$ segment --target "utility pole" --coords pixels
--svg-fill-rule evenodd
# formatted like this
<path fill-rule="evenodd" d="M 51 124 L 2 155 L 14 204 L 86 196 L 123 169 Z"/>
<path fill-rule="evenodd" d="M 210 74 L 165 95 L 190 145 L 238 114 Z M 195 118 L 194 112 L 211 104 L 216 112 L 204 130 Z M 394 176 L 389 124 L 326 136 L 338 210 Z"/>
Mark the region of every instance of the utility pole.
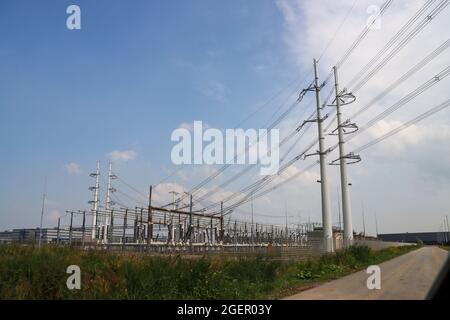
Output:
<path fill-rule="evenodd" d="M 112 164 L 113 163 L 109 162 L 109 167 L 108 171 L 107 184 L 106 197 L 105 208 L 107 213 L 111 207 L 112 202 L 111 199 L 111 194 L 114 190 L 111 186 L 111 180 L 116 176 L 113 176 L 112 171 Z M 108 216 L 106 212 L 104 227 L 104 243 L 107 243 L 108 239 L 108 235 L 109 221 Z"/>
<path fill-rule="evenodd" d="M 110 229 L 108 233 L 108 237 L 109 237 L 111 242 L 114 242 L 114 209 L 111 209 L 110 214 Z M 106 246 L 108 250 L 108 248 L 110 247 Z"/>
<path fill-rule="evenodd" d="M 73 227 L 73 212 L 70 212 L 70 216 L 71 216 L 70 220 L 69 235 L 69 245 L 73 244 L 72 243 L 72 239 Z"/>
<path fill-rule="evenodd" d="M 135 206 L 134 224 L 133 229 L 133 242 L 136 243 L 138 242 L 138 217 L 137 206 Z"/>
<path fill-rule="evenodd" d="M 176 209 L 176 205 L 177 201 L 175 201 L 175 195 L 179 195 L 179 193 L 173 190 L 174 191 L 170 191 L 169 194 L 173 194 L 172 195 L 173 202 L 172 200 L 173 208 L 174 211 Z"/>
<path fill-rule="evenodd" d="M 144 235 L 143 228 L 144 230 L 143 221 L 143 209 L 141 206 L 140 211 L 140 221 L 138 231 L 138 241 L 139 243 L 143 243 Z"/>
<path fill-rule="evenodd" d="M 44 185 L 44 190 L 42 199 L 42 203 L 40 220 L 39 237 L 38 245 L 39 247 L 41 246 L 42 238 L 43 217 L 44 215 L 45 209 L 46 191 L 46 179 Z"/>
<path fill-rule="evenodd" d="M 149 199 L 147 223 L 148 227 L 147 225 L 147 248 L 148 252 L 150 250 L 150 246 L 152 242 L 153 235 L 153 231 L 152 212 L 152 187 L 150 184 L 149 191 Z"/>
<path fill-rule="evenodd" d="M 339 153 L 340 172 L 341 182 L 341 190 L 343 211 L 344 233 L 344 247 L 348 247 L 352 245 L 353 239 L 353 229 L 352 216 L 349 193 L 348 191 L 347 170 L 346 165 L 347 167 L 346 155 L 344 145 L 344 129 L 342 121 L 342 114 L 340 109 L 342 100 L 342 98 L 339 87 L 338 79 L 337 66 L 333 67 L 334 72 L 335 84 L 335 94 L 336 98 L 335 100 L 336 104 L 338 137 Z"/>
<path fill-rule="evenodd" d="M 340 233 L 342 231 L 341 216 L 341 210 L 340 206 L 341 208 L 340 199 L 339 190 L 337 187 L 337 193 L 338 209 L 338 220 Z"/>
<path fill-rule="evenodd" d="M 193 198 L 192 194 L 190 194 L 190 198 L 189 213 L 189 241 L 190 251 L 192 254 L 193 244 L 193 217 L 192 213 L 193 207 Z"/>
<path fill-rule="evenodd" d="M 214 244 L 213 237 L 213 220 L 211 217 L 210 222 L 210 229 L 209 238 L 209 242 L 212 246 Z"/>
<path fill-rule="evenodd" d="M 223 245 L 224 237 L 224 233 L 223 216 L 223 201 L 221 202 L 220 215 L 220 245 Z"/>
<path fill-rule="evenodd" d="M 123 223 L 122 238 L 122 251 L 124 250 L 126 242 L 126 234 L 127 224 L 128 208 L 126 208 L 125 211 L 125 215 Z"/>
<path fill-rule="evenodd" d="M 169 228 L 169 232 L 171 240 L 171 243 L 174 244 L 175 242 L 175 226 L 173 213 L 170 214 L 171 220 L 171 224 Z M 179 202 L 175 200 L 175 195 L 179 195 L 179 193 L 173 190 L 168 193 L 173 195 L 172 196 L 173 202 L 172 200 L 173 206 L 173 210 L 176 210 L 177 208 L 177 202 Z M 178 217 L 178 226 L 180 227 L 181 221 L 181 215 L 179 212 Z M 180 239 L 181 237 L 180 232 L 178 232 Z M 180 228 L 179 229 L 178 231 L 180 231 Z"/>
<path fill-rule="evenodd" d="M 89 190 L 94 191 L 94 200 L 88 202 L 93 205 L 92 210 L 92 240 L 96 240 L 97 217 L 98 207 L 98 199 L 99 183 L 100 167 L 100 163 L 101 162 L 97 161 L 97 166 L 96 171 L 95 173 L 91 173 L 90 176 L 95 178 L 95 185 L 94 187 L 90 187 Z"/>
<path fill-rule="evenodd" d="M 233 241 L 234 239 L 233 243 L 234 241 L 235 252 L 237 249 L 237 222 L 235 219 L 234 226 L 234 237 Z"/>
<path fill-rule="evenodd" d="M 253 246 L 254 244 L 254 219 L 253 202 L 253 191 L 251 194 L 251 242 Z"/>
<path fill-rule="evenodd" d="M 285 202 L 285 225 L 286 241 L 286 245 L 288 245 L 288 217 L 287 206 L 287 202 Z"/>
<path fill-rule="evenodd" d="M 82 226 L 82 246 L 84 249 L 85 239 L 85 220 L 86 212 L 84 211 L 83 210 Z"/>
<path fill-rule="evenodd" d="M 319 144 L 319 151 L 318 151 L 320 162 L 320 175 L 322 207 L 322 214 L 323 234 L 324 248 L 325 252 L 334 252 L 333 245 L 332 224 L 331 220 L 330 203 L 328 191 L 328 181 L 326 169 L 326 152 L 324 149 L 324 140 L 322 124 L 324 120 L 321 115 L 321 108 L 320 93 L 321 87 L 319 83 L 319 79 L 317 61 L 318 60 L 314 59 L 314 67 L 315 79 L 314 83 L 316 96 L 316 106 L 318 130 Z"/>

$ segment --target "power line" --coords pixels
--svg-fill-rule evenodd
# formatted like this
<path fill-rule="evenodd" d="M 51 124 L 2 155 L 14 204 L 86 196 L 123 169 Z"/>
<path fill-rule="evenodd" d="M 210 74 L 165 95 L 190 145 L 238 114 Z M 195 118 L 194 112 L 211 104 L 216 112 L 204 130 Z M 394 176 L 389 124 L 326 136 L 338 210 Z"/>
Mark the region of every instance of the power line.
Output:
<path fill-rule="evenodd" d="M 421 86 L 403 98 L 398 102 L 367 123 L 358 133 L 363 131 L 380 119 L 384 117 L 393 112 L 417 96 L 425 91 L 433 85 L 438 82 L 445 77 L 450 73 L 450 67 L 447 67 L 441 72 Z M 224 202 L 227 202 L 243 192 L 250 190 L 253 194 L 257 190 L 259 190 L 270 182 L 273 178 L 271 179 L 266 177 L 258 181 L 235 193 L 224 200 Z M 298 160 L 298 156 L 297 156 L 280 169 L 279 173 L 281 173 L 296 161 Z M 243 204 L 247 200 L 248 194 L 243 198 Z M 226 207 L 227 210 L 231 209 L 231 207 Z M 315 145 L 316 141 L 310 145 Z M 355 152 L 359 152 L 356 149 Z"/>
<path fill-rule="evenodd" d="M 350 135 L 346 142 L 352 139 L 374 125 L 378 121 L 386 117 L 406 104 L 439 82 L 450 74 L 450 66 L 448 66 L 439 73 L 429 80 L 405 96 L 396 103 L 379 114 L 370 120 L 357 131 Z"/>
<path fill-rule="evenodd" d="M 392 136 L 400 132 L 414 124 L 419 122 L 444 109 L 450 106 L 450 99 L 447 100 L 431 109 L 423 113 L 409 121 L 392 130 L 381 136 L 355 149 L 354 152 L 360 152 L 367 149 Z"/>
<path fill-rule="evenodd" d="M 336 64 L 336 67 L 340 68 L 347 60 L 348 58 L 351 54 L 360 44 L 372 28 L 373 24 L 383 15 L 390 6 L 392 4 L 393 0 L 387 0 L 381 7 L 379 12 L 378 13 L 373 19 L 370 24 L 367 24 L 366 26 L 352 44 L 347 50 L 345 54 L 340 58 Z M 331 75 L 328 77 L 331 78 Z"/>
<path fill-rule="evenodd" d="M 400 103 L 395 104 L 393 107 L 389 108 L 389 112 L 393 112 L 394 109 L 398 109 L 401 103 L 405 103 L 411 100 L 414 95 L 414 97 L 423 92 L 423 88 L 428 88 L 431 84 L 443 78 L 441 77 L 447 76 L 449 72 L 448 67 L 446 69 L 431 79 L 423 85 L 414 91 L 409 95 L 400 100 Z M 249 186 L 251 187 L 256 187 L 250 192 L 254 193 L 255 189 L 259 190 L 267 184 L 269 179 L 265 178 Z M 240 201 L 226 208 L 226 210 L 231 210 L 245 203 L 248 199 L 248 195 Z M 445 107 L 442 105 L 436 107 L 437 111 L 432 111 L 418 117 L 417 119 L 421 119 L 441 110 Z M 358 152 L 363 149 L 359 148 L 353 152 Z M 389 113 L 383 112 L 382 115 L 384 116 Z M 231 199 L 225 199 L 224 203 L 225 202 Z M 256 197 L 259 195 L 255 195 L 255 199 Z"/>
<path fill-rule="evenodd" d="M 357 111 L 352 115 L 350 117 L 352 120 L 363 113 L 372 106 L 379 100 L 385 96 L 390 92 L 408 79 L 432 61 L 443 52 L 450 46 L 450 39 L 448 39 L 432 52 L 419 62 L 415 65 L 399 78 L 384 90 L 380 93 L 364 106 Z"/>
<path fill-rule="evenodd" d="M 363 78 L 353 87 L 352 86 L 352 91 L 355 92 L 357 91 L 366 83 L 382 68 L 403 48 L 419 33 L 441 12 L 446 8 L 449 3 L 449 0 L 444 0 L 439 3 L 437 7 L 432 10 L 412 31 L 408 33 L 405 37 L 397 46 L 393 48 L 391 52 L 381 61 Z"/>
<path fill-rule="evenodd" d="M 291 166 L 297 161 L 303 158 L 309 150 L 313 147 L 315 143 L 311 143 L 307 148 L 303 150 L 304 151 L 293 158 L 287 163 L 280 168 L 277 175 L 267 176 L 261 179 L 260 179 L 253 183 L 225 198 L 222 202 L 227 202 L 231 200 L 245 192 L 247 192 L 243 199 L 245 200 L 249 198 L 255 192 L 260 190 L 270 183 L 274 179 L 278 177 L 286 170 Z"/>
<path fill-rule="evenodd" d="M 141 197 L 143 201 L 138 200 L 138 202 L 142 204 L 147 202 L 143 202 L 146 201 L 147 201 L 149 196 L 145 194 L 135 187 L 128 182 L 127 182 L 120 176 L 115 173 L 114 174 L 114 175 L 117 179 L 118 180 L 130 189 L 135 192 Z M 128 195 L 125 195 L 123 191 L 120 191 L 118 190 L 119 193 L 121 193 L 130 198 L 137 199 Z M 158 201 L 152 200 L 155 204 L 159 205 Z"/>
<path fill-rule="evenodd" d="M 302 78 L 298 77 L 292 81 L 286 86 L 277 92 L 264 103 L 258 107 L 255 111 L 252 112 L 242 120 L 236 124 L 234 128 L 237 128 L 247 121 L 252 117 L 257 114 L 268 106 L 270 105 L 270 103 L 278 97 L 289 88 L 298 82 L 299 83 L 303 83 L 312 71 L 312 70 Z M 186 166 L 183 163 L 181 166 L 159 181 L 155 186 L 155 188 L 167 180 L 180 171 Z M 286 101 L 279 106 L 269 119 L 269 121 L 275 116 L 278 111 L 282 109 Z M 287 96 L 289 97 L 292 95 L 290 94 Z"/>
<path fill-rule="evenodd" d="M 197 199 L 197 201 L 202 200 L 212 195 L 217 193 L 217 192 L 236 180 L 242 177 L 247 173 L 254 167 L 259 167 L 260 163 L 250 165 L 238 172 L 221 184 L 208 192 Z M 280 159 L 280 163 L 283 163 L 286 158 L 289 154 L 301 140 L 309 128 L 308 125 L 304 131 L 300 134 L 294 142 Z M 293 137 L 301 131 L 304 126 L 302 125 L 297 127 L 294 131 L 282 140 L 277 148 L 279 149 Z"/>
<path fill-rule="evenodd" d="M 325 52 L 327 51 L 331 44 L 335 39 L 340 30 L 348 18 L 350 14 L 353 10 L 358 0 L 355 0 L 349 9 L 341 22 L 335 31 L 333 35 L 330 39 L 322 52 L 317 60 L 320 61 L 322 58 Z"/>
<path fill-rule="evenodd" d="M 253 199 L 256 199 L 276 190 L 277 189 L 290 182 L 297 178 L 306 172 L 319 164 L 319 161 L 316 161 L 302 170 L 298 172 L 290 177 L 267 189 L 258 193 L 254 194 Z M 229 211 L 231 211 L 240 206 L 246 203 L 251 200 L 247 197 L 244 197 L 243 199 L 229 206 L 224 208 L 224 210 Z M 255 192 L 254 189 L 253 192 Z"/>
<path fill-rule="evenodd" d="M 359 130 L 349 134 L 349 137 L 345 141 L 345 142 L 349 141 L 358 135 L 362 133 L 371 127 L 377 122 L 381 120 L 400 108 L 410 101 L 423 93 L 449 75 L 450 71 L 450 67 L 446 67 L 446 68 L 408 94 L 406 95 L 394 104 L 376 116 L 371 119 L 365 124 L 359 128 Z M 329 148 L 330 152 L 334 150 L 338 147 L 338 144 L 334 144 L 333 146 Z M 366 109 L 373 104 L 365 106 L 365 110 Z"/>
<path fill-rule="evenodd" d="M 351 47 L 347 50 L 343 57 L 339 60 L 338 65 L 342 65 L 346 60 L 351 53 L 356 49 L 368 33 L 370 31 L 371 27 L 375 22 L 377 18 L 384 14 L 384 13 L 391 4 L 393 0 L 387 0 L 382 6 L 379 13 L 375 19 L 370 24 L 366 26 L 358 37 L 354 42 Z M 190 190 L 189 194 L 195 194 L 196 191 L 211 181 L 219 175 L 230 166 L 227 164 L 224 166 L 215 173 L 201 182 Z M 325 81 L 323 85 L 325 85 L 327 81 L 331 78 L 332 74 L 331 72 Z M 331 92 L 330 96 L 326 99 L 324 105 L 325 105 L 331 96 L 332 92 Z"/>
<path fill-rule="evenodd" d="M 227 162 L 227 163 L 214 173 L 191 189 L 187 194 L 195 194 L 201 188 L 210 182 L 218 176 L 233 164 L 236 160 L 239 155 L 235 155 L 232 161 Z M 272 129 L 278 124 L 292 112 L 294 108 L 302 101 L 308 90 L 310 86 L 308 86 L 308 89 L 303 89 L 299 97 L 296 102 L 295 102 L 282 114 L 269 126 L 265 132 L 266 133 Z M 253 146 L 255 142 L 251 144 L 247 145 L 244 152 L 248 152 L 249 148 Z M 186 196 L 185 195 L 180 198 L 185 200 Z"/>
<path fill-rule="evenodd" d="M 416 21 L 420 16 L 429 6 L 435 2 L 435 0 L 431 0 L 418 10 L 413 16 L 397 33 L 383 48 L 378 51 L 375 55 L 361 70 L 350 82 L 346 87 L 350 87 L 352 83 L 356 82 L 381 56 L 408 30 L 412 23 Z M 356 88 L 353 89 L 353 93 L 359 90 L 377 73 L 416 35 L 422 30 L 415 28 L 409 35 L 387 56 L 378 64 L 366 78 L 360 81 Z M 327 126 L 325 128 L 326 133 L 332 125 L 336 119 L 336 114 L 334 116 Z M 333 91 L 331 90 L 325 101 L 328 101 L 331 96 Z M 446 4 L 443 8 L 440 4 L 437 8 L 438 10 L 442 10 L 445 8 Z M 327 79 L 331 77 L 331 72 Z M 436 11 L 434 10 L 432 13 Z"/>
<path fill-rule="evenodd" d="M 339 60 L 337 65 L 340 65 L 344 63 L 348 58 L 348 57 L 351 53 L 361 42 L 367 33 L 363 32 L 362 32 L 358 38 L 354 42 L 341 59 Z M 252 190 L 253 193 L 255 189 L 260 190 L 269 183 L 270 183 L 272 179 L 262 179 L 244 188 L 245 191 Z M 206 179 L 192 189 L 191 188 L 192 193 L 194 193 L 198 192 L 200 188 L 201 188 L 208 183 L 226 169 L 228 166 L 227 167 L 226 167 L 222 171 L 220 170 L 214 174 L 212 178 L 211 177 L 211 176 Z M 392 1 L 386 1 L 382 8 L 381 13 L 381 14 L 391 5 Z M 202 201 L 209 196 L 215 193 L 215 192 L 204 195 L 197 200 L 195 201 Z M 239 177 L 237 174 L 230 179 L 227 180 L 227 185 L 233 181 Z M 283 171 L 288 167 L 298 160 L 297 158 L 293 163 L 292 161 L 288 162 L 287 166 L 283 166 Z M 298 141 L 298 140 L 288 149 L 288 153 L 286 155 L 295 147 Z M 334 35 L 327 45 L 324 51 L 326 51 L 331 42 L 334 40 Z M 339 30 L 350 12 L 351 12 L 352 8 L 351 9 L 344 19 L 344 20 L 339 27 L 337 31 Z M 378 58 L 374 60 L 373 59 L 367 64 L 365 65 L 367 66 L 374 63 Z M 372 71 L 372 73 L 375 69 L 377 71 L 379 70 L 378 66 L 380 66 L 380 64 L 378 64 Z M 245 168 L 242 172 L 246 173 L 250 170 L 249 168 Z M 434 2 L 435 1 L 431 1 L 430 0 L 429 5 Z M 441 8 L 444 9 L 447 4 Z M 289 109 L 293 106 L 289 107 L 287 111 L 289 111 Z M 381 56 L 384 52 L 383 52 L 379 55 Z M 325 100 L 326 101 L 330 100 L 329 99 L 329 98 Z M 239 194 L 242 190 L 238 192 Z M 356 1 L 353 5 L 354 6 L 356 2 Z M 322 53 L 321 58 L 323 54 L 324 53 Z M 282 116 L 285 114 L 284 112 Z M 246 119 L 243 120 L 246 121 Z M 399 37 L 402 35 L 398 36 Z M 398 45 L 397 48 L 399 47 Z"/>
<path fill-rule="evenodd" d="M 381 50 L 379 50 L 365 66 L 359 69 L 359 71 L 348 83 L 347 87 L 351 87 L 356 81 L 362 77 L 365 72 L 367 72 L 374 63 L 401 37 L 424 12 L 429 7 L 437 0 L 430 0 L 425 3 L 408 21 L 407 23 L 403 25 L 401 29 L 389 40 Z"/>
<path fill-rule="evenodd" d="M 366 25 L 366 26 L 361 33 L 346 52 L 342 58 L 338 61 L 337 65 L 342 65 L 346 61 L 349 56 L 359 45 L 371 29 L 371 26 L 375 23 L 378 18 L 382 16 L 391 4 L 392 4 L 393 0 L 387 0 L 382 6 L 379 13 L 370 24 Z M 222 173 L 225 169 L 229 167 L 229 165 L 226 165 L 220 169 L 209 177 L 193 188 L 189 193 L 195 193 L 195 191 L 202 187 L 211 181 L 216 177 Z M 324 84 L 333 76 L 331 71 Z M 326 99 L 324 104 L 326 104 L 331 96 L 332 92 L 331 92 L 330 96 Z"/>
<path fill-rule="evenodd" d="M 448 39 L 431 53 L 419 62 L 384 90 L 371 100 L 364 106 L 349 117 L 348 121 L 354 120 L 357 117 L 366 111 L 385 96 L 420 70 L 427 65 L 450 46 L 450 39 Z M 327 126 L 326 125 L 325 131 L 327 132 L 333 123 L 336 119 L 336 114 Z M 338 145 L 336 144 L 330 149 L 334 150 Z"/>
<path fill-rule="evenodd" d="M 142 201 L 141 201 L 134 197 L 129 195 L 126 193 L 118 189 L 116 191 L 129 199 L 135 201 L 135 202 L 140 204 L 144 206 L 146 205 L 146 203 Z"/>

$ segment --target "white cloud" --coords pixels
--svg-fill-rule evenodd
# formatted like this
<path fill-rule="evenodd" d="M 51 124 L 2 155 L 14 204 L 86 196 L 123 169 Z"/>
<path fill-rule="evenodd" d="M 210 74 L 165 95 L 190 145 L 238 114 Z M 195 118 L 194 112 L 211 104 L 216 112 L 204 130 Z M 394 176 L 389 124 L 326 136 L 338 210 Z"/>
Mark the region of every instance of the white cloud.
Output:
<path fill-rule="evenodd" d="M 132 150 L 120 151 L 117 150 L 113 151 L 108 154 L 109 158 L 113 161 L 119 161 L 126 162 L 132 160 L 134 160 L 138 155 L 138 153 L 136 151 Z"/>
<path fill-rule="evenodd" d="M 197 179 L 204 179 L 215 173 L 218 170 L 212 166 L 208 165 L 186 165 L 186 169 L 178 171 L 176 175 L 181 181 L 186 182 L 193 181 L 197 181 Z"/>
<path fill-rule="evenodd" d="M 46 223 L 50 225 L 50 226 L 54 226 L 57 222 L 59 217 L 62 215 L 60 211 L 56 209 L 52 209 L 54 210 L 50 210 L 50 212 L 45 215 L 45 219 Z"/>
<path fill-rule="evenodd" d="M 72 174 L 80 174 L 82 171 L 80 165 L 76 163 L 72 162 L 71 163 L 65 164 L 64 167 L 67 172 L 67 173 Z"/>
<path fill-rule="evenodd" d="M 172 202 L 173 198 L 173 194 L 169 193 L 173 191 L 180 195 L 182 195 L 184 191 L 184 188 L 180 185 L 176 183 L 169 182 L 167 183 L 162 183 L 158 185 L 153 189 L 152 194 L 152 200 L 153 200 L 157 202 L 163 204 Z"/>

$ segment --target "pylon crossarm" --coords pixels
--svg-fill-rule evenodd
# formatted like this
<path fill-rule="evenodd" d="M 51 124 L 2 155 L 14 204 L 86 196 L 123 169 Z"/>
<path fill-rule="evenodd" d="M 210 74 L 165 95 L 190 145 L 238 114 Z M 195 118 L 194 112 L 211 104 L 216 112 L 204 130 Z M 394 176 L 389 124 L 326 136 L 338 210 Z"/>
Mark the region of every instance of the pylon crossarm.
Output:
<path fill-rule="evenodd" d="M 297 132 L 301 130 L 306 123 L 311 123 L 320 122 L 318 121 L 322 122 L 328 118 L 329 116 L 327 113 L 324 117 L 319 120 L 320 119 L 314 118 L 316 119 L 304 120 L 303 122 L 296 130 Z"/>
<path fill-rule="evenodd" d="M 326 120 L 326 118 L 327 120 L 329 116 L 328 112 L 326 115 L 325 113 L 325 116 L 320 119 L 320 122 L 322 122 Z"/>
<path fill-rule="evenodd" d="M 350 153 L 342 157 L 340 157 L 330 162 L 329 165 L 339 165 L 339 161 L 342 159 L 347 159 L 351 161 L 345 163 L 350 164 L 354 164 L 362 161 L 362 160 L 360 156 L 361 155 L 355 154 L 352 152 L 350 152 Z"/>
<path fill-rule="evenodd" d="M 352 93 L 348 93 L 344 91 L 337 96 L 339 100 L 340 106 L 342 106 L 350 104 L 356 101 L 356 96 Z M 337 106 L 336 101 L 336 97 L 332 102 L 332 103 L 327 106 L 333 107 L 335 107 Z"/>
<path fill-rule="evenodd" d="M 307 92 L 311 91 L 315 91 L 316 89 L 314 85 L 314 83 L 311 83 L 307 88 L 303 89 L 302 90 L 299 95 L 299 97 L 297 101 L 300 102 L 306 94 Z M 323 84 L 322 88 L 324 86 Z"/>
<path fill-rule="evenodd" d="M 304 96 L 302 95 L 306 92 L 312 91 L 315 91 L 315 88 L 313 84 L 312 84 L 307 88 L 306 88 L 301 91 L 300 96 Z"/>
<path fill-rule="evenodd" d="M 359 127 L 354 123 L 349 123 L 349 120 L 348 120 L 341 125 L 341 126 L 343 129 L 343 133 L 346 134 L 351 134 L 359 130 Z"/>
<path fill-rule="evenodd" d="M 327 135 L 334 136 L 338 135 L 339 134 L 335 132 L 339 130 L 338 129 L 339 127 L 343 128 L 343 134 L 352 134 L 360 129 L 359 128 L 355 123 L 350 123 L 348 118 L 346 121 L 336 128 L 330 133 Z"/>
<path fill-rule="evenodd" d="M 352 152 L 351 152 L 344 157 L 348 159 L 353 161 L 349 162 L 348 163 L 348 164 L 352 164 L 357 163 L 361 161 L 362 161 L 361 156 L 357 154 L 355 154 Z"/>
<path fill-rule="evenodd" d="M 304 154 L 303 156 L 303 160 L 304 160 L 309 157 L 311 156 L 315 156 L 320 154 L 319 150 L 318 152 L 317 150 L 316 152 L 308 154 Z"/>
<path fill-rule="evenodd" d="M 321 152 L 317 150 L 317 151 L 313 153 L 300 155 L 303 160 L 304 160 L 309 157 L 312 156 L 322 155 L 326 155 L 335 149 L 329 148 L 327 149 L 321 153 Z"/>
<path fill-rule="evenodd" d="M 319 120 L 315 119 L 310 119 L 312 120 L 304 120 L 302 124 L 296 129 L 297 132 L 301 130 L 305 124 L 310 123 L 316 122 Z"/>

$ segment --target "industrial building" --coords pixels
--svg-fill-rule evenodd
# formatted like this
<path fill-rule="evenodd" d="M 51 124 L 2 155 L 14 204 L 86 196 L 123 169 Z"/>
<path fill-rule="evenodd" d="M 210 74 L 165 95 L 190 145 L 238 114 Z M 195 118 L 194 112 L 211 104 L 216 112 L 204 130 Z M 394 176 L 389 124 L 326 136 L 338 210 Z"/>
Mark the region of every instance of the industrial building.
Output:
<path fill-rule="evenodd" d="M 422 232 L 420 233 L 402 233 L 382 234 L 378 234 L 378 238 L 383 241 L 398 242 L 412 243 L 416 243 L 421 241 L 425 244 L 430 245 L 449 243 L 450 236 L 449 232 Z"/>
<path fill-rule="evenodd" d="M 26 228 L 22 229 L 18 229 L 8 230 L 0 232 L 0 243 L 28 243 L 30 244 L 39 242 L 39 237 L 41 233 L 42 239 L 42 243 L 59 243 L 80 242 L 82 238 L 82 231 L 78 230 L 73 230 L 71 231 L 63 229 L 58 230 L 57 228 L 43 228 L 40 232 L 40 228 Z"/>

